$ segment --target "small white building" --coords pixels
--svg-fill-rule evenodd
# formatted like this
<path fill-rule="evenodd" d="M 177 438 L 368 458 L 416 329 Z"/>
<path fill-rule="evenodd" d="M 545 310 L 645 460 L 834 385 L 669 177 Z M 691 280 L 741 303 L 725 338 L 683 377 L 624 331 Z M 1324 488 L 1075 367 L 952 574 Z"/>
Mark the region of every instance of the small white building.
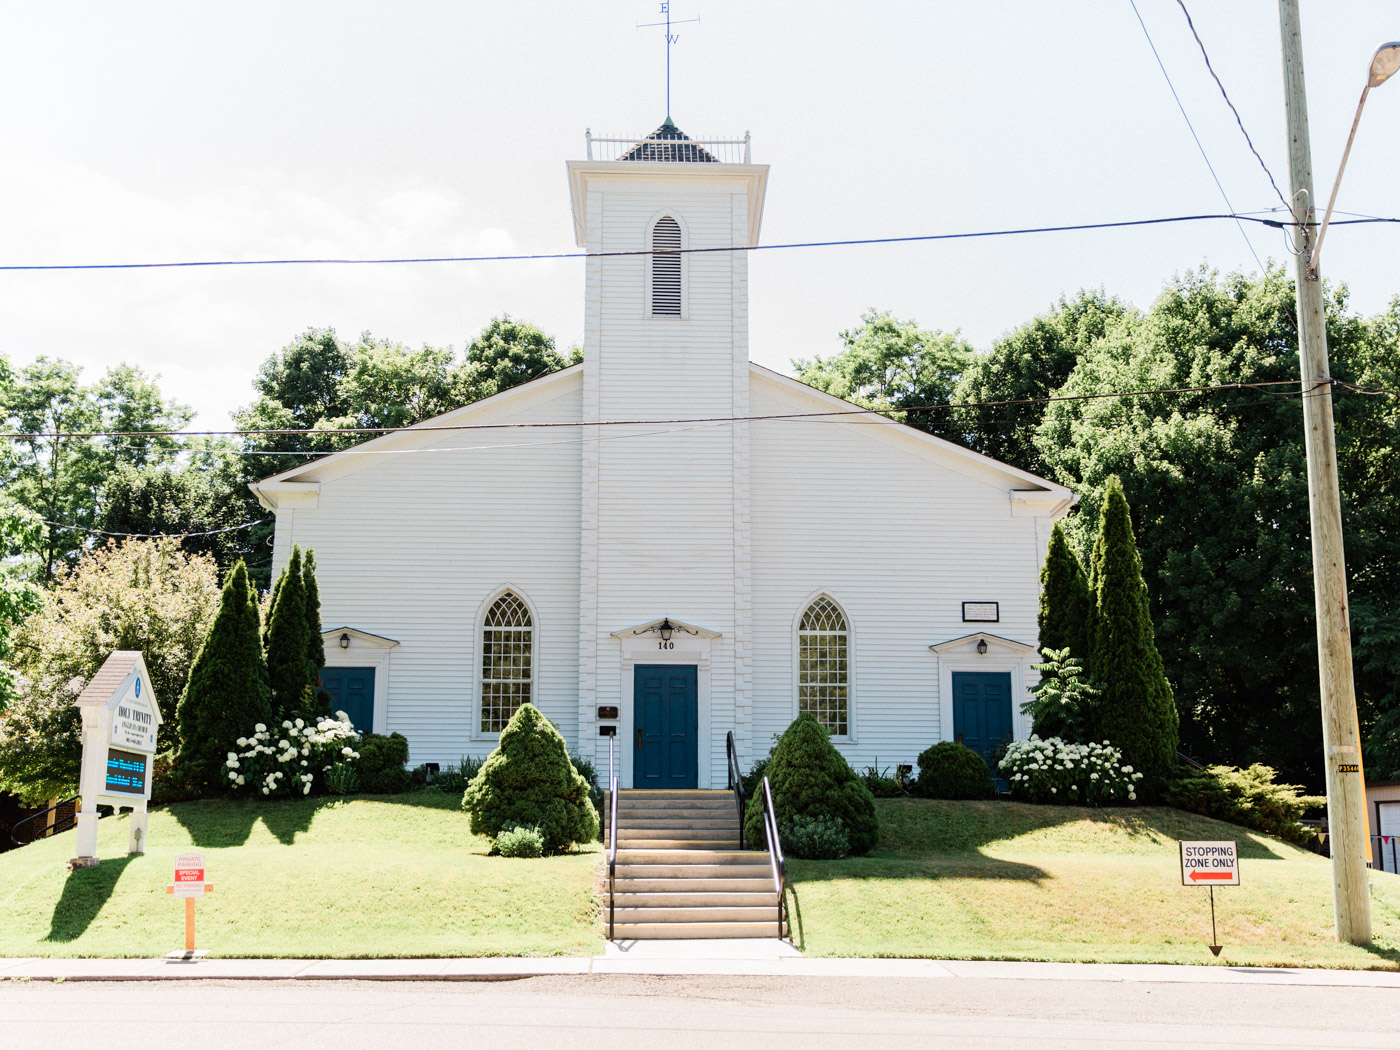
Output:
<path fill-rule="evenodd" d="M 748 252 L 729 248 L 758 244 L 769 167 L 748 162 L 747 144 L 694 142 L 668 122 L 646 139 L 617 148 L 612 158 L 568 162 L 576 239 L 587 250 L 584 361 L 464 408 L 265 479 L 252 488 L 276 517 L 275 570 L 296 544 L 316 550 L 326 641 L 326 685 L 364 728 L 407 735 L 413 763 L 487 754 L 516 705 L 530 699 L 606 774 L 608 732 L 617 733 L 620 782 L 627 786 L 724 787 L 727 731 L 733 731 L 745 770 L 801 710 L 814 712 L 855 767 L 908 763 L 938 740 L 959 738 L 985 752 L 1029 730 L 1018 706 L 1034 673 L 1039 570 L 1051 525 L 1076 499 L 1066 488 L 836 399 L 748 360 Z"/>

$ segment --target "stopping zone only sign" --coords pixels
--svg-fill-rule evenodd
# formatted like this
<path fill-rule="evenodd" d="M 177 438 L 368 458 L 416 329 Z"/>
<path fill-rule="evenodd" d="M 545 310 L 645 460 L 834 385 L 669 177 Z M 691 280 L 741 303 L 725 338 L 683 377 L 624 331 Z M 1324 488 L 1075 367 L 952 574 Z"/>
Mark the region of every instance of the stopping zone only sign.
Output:
<path fill-rule="evenodd" d="M 1236 841 L 1179 841 L 1182 884 L 1188 886 L 1240 886 L 1237 845 Z"/>

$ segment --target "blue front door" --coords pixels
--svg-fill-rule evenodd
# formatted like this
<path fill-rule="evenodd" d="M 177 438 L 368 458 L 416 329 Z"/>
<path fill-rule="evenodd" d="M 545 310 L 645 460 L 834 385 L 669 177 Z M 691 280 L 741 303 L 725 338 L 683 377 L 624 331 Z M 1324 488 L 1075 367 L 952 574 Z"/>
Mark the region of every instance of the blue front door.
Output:
<path fill-rule="evenodd" d="M 693 665 L 640 665 L 634 671 L 634 718 L 635 726 L 634 787 L 661 789 L 696 788 L 698 767 L 698 686 L 697 667 Z"/>
<path fill-rule="evenodd" d="M 356 729 L 362 733 L 373 732 L 374 699 L 374 668 L 334 667 L 324 667 L 321 672 L 322 688 L 332 696 L 332 710 L 345 712 Z"/>
<path fill-rule="evenodd" d="M 1003 741 L 1013 739 L 1011 674 L 1007 673 L 953 672 L 952 680 L 955 739 L 978 752 L 990 762 L 993 753 Z"/>

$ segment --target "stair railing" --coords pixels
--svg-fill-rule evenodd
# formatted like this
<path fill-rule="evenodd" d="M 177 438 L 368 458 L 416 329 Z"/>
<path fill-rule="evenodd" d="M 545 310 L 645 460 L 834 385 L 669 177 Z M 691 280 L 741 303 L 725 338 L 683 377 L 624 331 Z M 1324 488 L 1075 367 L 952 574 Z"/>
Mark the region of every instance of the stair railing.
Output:
<path fill-rule="evenodd" d="M 764 776 L 761 783 L 761 791 L 764 819 L 764 826 L 774 883 L 777 894 L 778 922 L 778 937 L 782 937 L 786 921 L 786 909 L 785 888 L 786 882 L 785 863 L 782 851 L 775 808 L 772 799 L 771 790 L 768 778 Z"/>
<path fill-rule="evenodd" d="M 728 787 L 733 790 L 739 824 L 739 849 L 746 849 L 744 829 L 746 797 L 739 765 L 733 731 L 727 733 L 726 744 L 728 767 Z"/>
<path fill-rule="evenodd" d="M 38 832 L 28 839 L 21 840 L 18 833 L 21 827 L 31 822 L 47 816 L 77 802 L 82 796 L 75 795 L 17 821 L 10 828 L 12 843 L 16 848 L 68 830 L 76 826 L 78 807 L 74 804 L 72 815 L 55 821 L 52 826 L 45 824 Z"/>
<path fill-rule="evenodd" d="M 609 846 L 608 869 L 609 916 L 608 921 L 608 937 L 610 941 L 614 939 L 615 917 L 615 894 L 616 862 L 618 831 L 618 784 L 614 758 L 615 748 L 615 736 L 609 736 L 609 821 L 608 832 Z"/>

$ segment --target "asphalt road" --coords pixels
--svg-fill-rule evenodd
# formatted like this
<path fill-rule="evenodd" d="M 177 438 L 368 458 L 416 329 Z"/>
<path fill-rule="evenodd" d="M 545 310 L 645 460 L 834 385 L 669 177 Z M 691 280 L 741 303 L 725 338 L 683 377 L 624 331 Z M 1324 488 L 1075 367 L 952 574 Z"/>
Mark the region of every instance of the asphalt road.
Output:
<path fill-rule="evenodd" d="M 1093 981 L 771 977 L 683 977 L 588 975 L 493 981 L 278 981 L 6 982 L 0 985 L 0 1045 L 9 1050 L 87 1045 L 105 1050 L 293 1047 L 299 1050 L 525 1047 L 542 1050 L 588 1047 L 680 1049 L 697 1048 L 960 1047 L 1188 1048 L 1295 1047 L 1400 1047 L 1400 991 L 1385 989 Z"/>

